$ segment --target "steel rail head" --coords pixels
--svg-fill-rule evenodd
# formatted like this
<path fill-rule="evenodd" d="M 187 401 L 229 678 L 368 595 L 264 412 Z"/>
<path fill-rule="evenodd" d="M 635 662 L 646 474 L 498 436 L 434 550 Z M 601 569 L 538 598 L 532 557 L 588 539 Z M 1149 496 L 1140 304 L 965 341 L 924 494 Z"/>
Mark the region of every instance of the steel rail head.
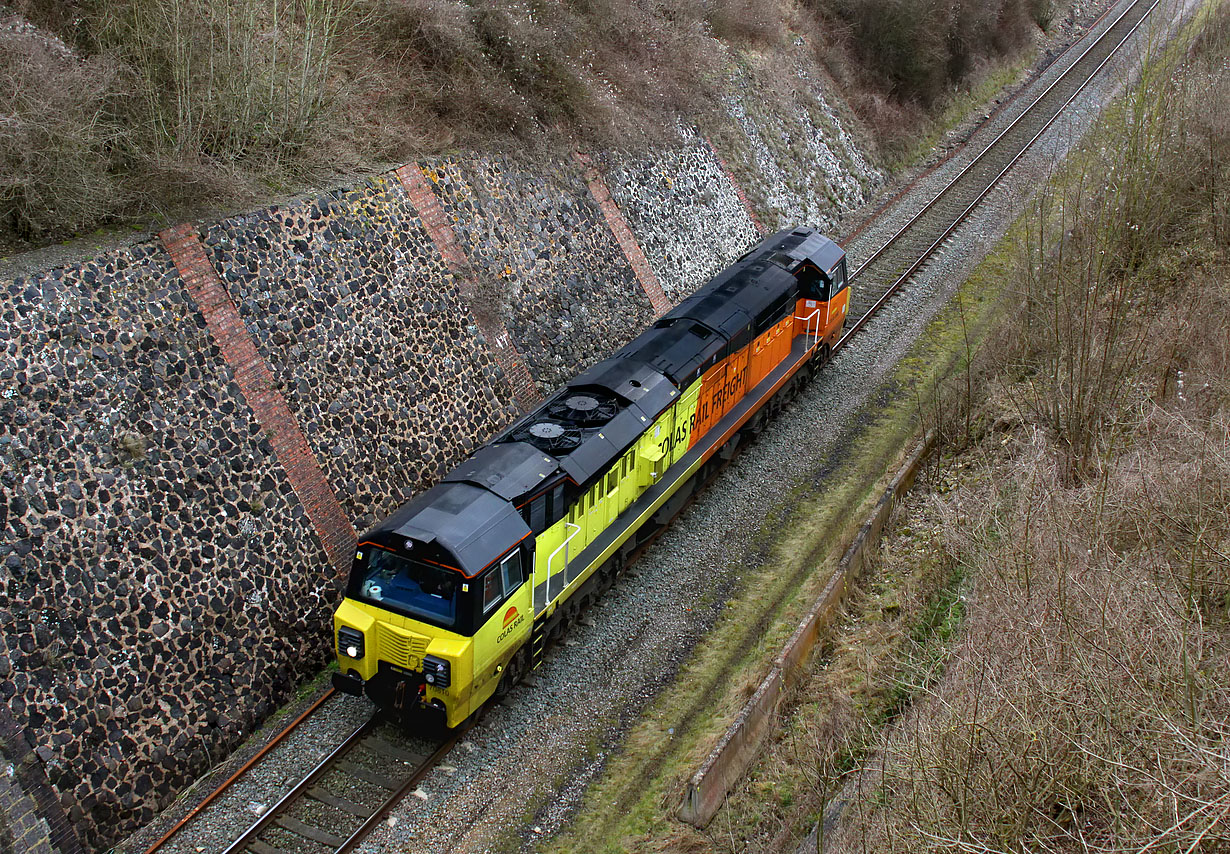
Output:
<path fill-rule="evenodd" d="M 252 767 L 265 756 L 306 719 L 315 712 L 327 701 L 335 695 L 335 690 L 331 686 L 315 701 L 255 754 L 208 796 L 194 807 L 146 850 L 143 854 L 154 854 L 204 809 L 215 800 Z"/>
<path fill-rule="evenodd" d="M 436 766 L 444 756 L 448 754 L 474 723 L 475 717 L 471 717 L 451 733 L 435 752 L 425 759 L 400 788 L 391 794 L 379 808 L 337 848 L 335 854 L 344 854 L 351 851 L 384 820 L 390 810 L 410 793 L 426 774 Z"/>
<path fill-rule="evenodd" d="M 336 748 L 320 761 L 312 771 L 268 809 L 237 839 L 226 850 L 222 854 L 238 854 L 242 851 L 277 819 L 289 806 L 300 798 L 308 789 L 378 725 L 381 719 L 380 713 L 376 712 L 364 723 L 355 730 Z"/>
<path fill-rule="evenodd" d="M 851 283 L 924 215 L 960 180 L 972 170 L 1002 140 L 1023 120 L 1063 81 L 1067 79 L 1070 72 L 1104 41 L 1116 26 L 1136 7 L 1147 0 L 1137 0 L 1137 3 L 1128 4 L 1116 19 L 1083 49 L 1066 70 L 1040 92 L 1016 118 L 998 134 L 955 176 L 921 209 L 917 212 L 895 233 L 858 266 L 850 276 Z M 1159 0 L 1154 0 L 1141 19 L 1109 54 L 1107 58 L 1115 53 L 1122 44 L 1158 4 Z M 1105 64 L 1104 60 L 1077 89 L 1078 93 Z M 1071 102 L 1070 98 L 1059 108 L 1059 113 Z"/>

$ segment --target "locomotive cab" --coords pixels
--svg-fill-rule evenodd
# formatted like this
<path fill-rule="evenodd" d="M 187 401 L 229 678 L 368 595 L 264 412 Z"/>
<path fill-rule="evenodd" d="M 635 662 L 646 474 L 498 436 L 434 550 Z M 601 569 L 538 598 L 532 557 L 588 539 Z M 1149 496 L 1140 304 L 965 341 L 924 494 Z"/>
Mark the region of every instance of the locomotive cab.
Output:
<path fill-rule="evenodd" d="M 344 600 L 335 614 L 335 640 L 339 672 L 332 679 L 337 690 L 370 697 L 378 706 L 411 719 L 424 710 L 442 718 L 447 727 L 457 726 L 492 694 L 513 652 L 529 632 L 533 612 L 527 570 L 532 564 L 532 537 L 523 519 L 507 503 L 488 491 L 467 483 L 444 483 L 432 488 L 363 537 L 356 550 Z"/>

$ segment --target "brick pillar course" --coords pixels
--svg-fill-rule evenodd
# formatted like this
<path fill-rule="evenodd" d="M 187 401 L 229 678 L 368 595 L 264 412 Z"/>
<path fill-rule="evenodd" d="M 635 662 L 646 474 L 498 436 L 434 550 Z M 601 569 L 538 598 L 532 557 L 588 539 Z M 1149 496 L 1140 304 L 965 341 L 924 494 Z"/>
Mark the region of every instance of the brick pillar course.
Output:
<path fill-rule="evenodd" d="M 667 299 L 659 282 L 598 169 L 587 155 L 573 151 L 573 157 L 581 167 L 591 195 L 601 211 L 611 231 L 653 307 L 655 315 L 659 317 L 671 309 L 672 303 Z"/>
<path fill-rule="evenodd" d="M 83 854 L 86 850 L 46 773 L 43 764 L 6 705 L 0 703 L 0 760 L 5 766 L 0 772 L 0 820 L 7 829 L 14 852 L 25 854 Z"/>
<path fill-rule="evenodd" d="M 342 577 L 349 569 L 357 536 L 284 398 L 274 385 L 273 376 L 210 261 L 194 227 L 184 224 L 162 231 L 159 236 L 170 255 L 188 291 L 204 318 L 247 403 L 266 432 L 277 458 L 316 532 L 335 572 Z"/>
<path fill-rule="evenodd" d="M 759 234 L 764 237 L 767 233 L 766 228 L 758 216 L 750 202 L 749 198 L 724 159 L 713 144 L 707 137 L 703 139 L 712 153 L 716 161 L 729 180 L 737 196 L 744 207 L 751 221 Z"/>
<path fill-rule="evenodd" d="M 448 216 L 422 170 L 417 164 L 411 163 L 398 168 L 395 173 L 433 243 L 451 273 L 459 279 L 461 295 L 470 308 L 470 313 L 497 362 L 508 378 L 518 405 L 528 411 L 542 402 L 542 396 L 522 356 L 511 339 L 504 324 L 481 304 L 474 269 L 458 240 Z"/>

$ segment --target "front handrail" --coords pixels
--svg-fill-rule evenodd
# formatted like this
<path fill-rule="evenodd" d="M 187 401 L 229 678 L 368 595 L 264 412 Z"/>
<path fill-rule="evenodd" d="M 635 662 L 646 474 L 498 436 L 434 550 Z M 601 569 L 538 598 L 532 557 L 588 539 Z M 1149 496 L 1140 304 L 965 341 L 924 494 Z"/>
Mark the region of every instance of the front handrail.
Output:
<path fill-rule="evenodd" d="M 560 546 L 558 547 L 549 555 L 546 567 L 547 582 L 549 583 L 551 572 L 551 563 L 560 550 L 565 550 L 564 563 L 564 567 L 566 571 L 569 561 L 569 557 L 567 549 L 571 541 L 580 530 L 580 526 L 569 522 L 565 522 L 566 528 L 570 528 L 575 529 L 566 538 Z"/>
<path fill-rule="evenodd" d="M 821 313 L 821 308 L 816 308 L 811 314 L 806 316 L 795 315 L 795 319 L 804 321 L 805 325 L 805 334 L 814 337 L 819 337 L 820 329 L 820 322 L 817 318 L 815 322 L 815 332 L 812 331 L 812 319 L 818 317 Z"/>

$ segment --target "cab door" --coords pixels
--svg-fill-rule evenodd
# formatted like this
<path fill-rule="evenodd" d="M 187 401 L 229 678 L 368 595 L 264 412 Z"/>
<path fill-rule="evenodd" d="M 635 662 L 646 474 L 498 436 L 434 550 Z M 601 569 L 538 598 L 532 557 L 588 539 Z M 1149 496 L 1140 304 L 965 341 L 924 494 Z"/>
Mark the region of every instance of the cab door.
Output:
<path fill-rule="evenodd" d="M 527 571 L 533 566 L 533 551 L 519 547 L 469 582 L 477 587 L 481 626 L 474 636 L 473 659 L 473 679 L 469 710 L 477 709 L 495 690 L 502 672 L 518 648 L 528 640 L 533 622 L 532 582 Z"/>

